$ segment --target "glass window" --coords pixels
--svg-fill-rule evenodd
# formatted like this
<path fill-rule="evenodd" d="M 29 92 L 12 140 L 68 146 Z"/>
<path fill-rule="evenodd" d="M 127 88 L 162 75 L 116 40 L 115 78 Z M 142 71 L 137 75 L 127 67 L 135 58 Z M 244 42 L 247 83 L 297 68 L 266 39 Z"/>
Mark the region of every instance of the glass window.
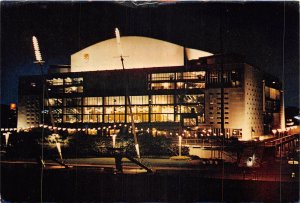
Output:
<path fill-rule="evenodd" d="M 82 113 L 87 114 L 102 114 L 103 112 L 103 111 L 102 107 L 84 107 L 83 110 L 84 108 L 84 112 Z"/>
<path fill-rule="evenodd" d="M 177 73 L 177 79 L 192 79 L 205 80 L 205 76 L 206 72 L 204 71 L 195 71 L 193 72 L 187 72 Z"/>
<path fill-rule="evenodd" d="M 56 86 L 57 85 L 63 85 L 63 79 L 61 78 L 53 78 L 48 80 L 47 79 L 47 83 L 50 85 Z"/>
<path fill-rule="evenodd" d="M 275 100 L 279 100 L 280 98 L 280 94 L 279 90 L 277 90 L 273 88 L 269 88 L 270 90 L 270 98 Z"/>
<path fill-rule="evenodd" d="M 206 86 L 204 82 L 177 82 L 176 85 L 177 89 L 202 89 L 206 87 L 204 86 Z"/>
<path fill-rule="evenodd" d="M 177 103 L 204 103 L 204 94 L 200 94 L 198 95 L 179 95 L 175 98 L 177 98 Z"/>
<path fill-rule="evenodd" d="M 84 98 L 83 99 L 83 105 L 86 106 L 95 106 L 102 105 L 102 97 L 86 97 Z"/>
<path fill-rule="evenodd" d="M 65 85 L 70 85 L 74 84 L 72 85 L 77 84 L 82 84 L 83 82 L 83 78 L 82 77 L 76 78 L 72 78 L 68 77 L 64 79 Z"/>
<path fill-rule="evenodd" d="M 174 83 L 166 82 L 162 82 L 164 83 L 151 83 L 151 89 L 154 90 L 170 89 L 174 89 L 175 87 Z"/>
<path fill-rule="evenodd" d="M 167 80 L 174 80 L 175 78 L 175 73 L 155 73 L 153 74 L 152 75 L 152 81 Z"/>
<path fill-rule="evenodd" d="M 73 115 L 69 114 L 71 115 L 64 115 L 64 121 L 65 123 L 69 123 L 82 122 L 81 117 L 81 115 Z"/>
<path fill-rule="evenodd" d="M 185 83 L 183 82 L 177 82 L 176 84 L 176 88 L 179 89 L 185 89 Z"/>
<path fill-rule="evenodd" d="M 205 88 L 205 83 L 203 82 L 197 83 L 187 82 L 186 84 L 186 88 L 189 89 L 200 89 Z"/>
<path fill-rule="evenodd" d="M 132 112 L 135 113 L 148 113 L 149 111 L 149 107 L 147 106 L 132 106 Z M 129 115 L 130 111 L 129 107 L 128 106 L 127 111 Z"/>
<path fill-rule="evenodd" d="M 178 113 L 195 113 L 200 114 L 204 113 L 204 107 L 201 103 L 200 105 L 182 105 L 178 106 L 177 114 Z"/>
<path fill-rule="evenodd" d="M 149 120 L 149 116 L 148 114 L 144 114 L 140 113 L 138 114 L 133 114 L 133 118 L 135 123 L 148 122 Z M 127 115 L 127 122 L 131 122 L 131 116 L 129 115 Z"/>
<path fill-rule="evenodd" d="M 81 106 L 81 101 L 82 101 L 80 97 L 75 97 L 77 98 L 65 98 L 65 106 Z"/>
<path fill-rule="evenodd" d="M 197 124 L 197 119 L 195 118 L 184 118 L 183 121 L 183 125 L 186 126 L 196 126 Z"/>
<path fill-rule="evenodd" d="M 93 123 L 102 122 L 102 115 L 98 116 L 100 115 L 83 115 L 83 122 L 88 123 Z"/>
<path fill-rule="evenodd" d="M 115 107 L 112 106 L 108 107 L 104 107 L 104 113 L 107 114 L 115 114 L 113 113 L 118 114 L 125 114 L 125 107 L 123 106 L 117 106 Z"/>
<path fill-rule="evenodd" d="M 116 96 L 112 97 L 104 97 L 104 105 L 125 105 L 125 97 L 123 96 Z"/>
<path fill-rule="evenodd" d="M 151 98 L 152 104 L 174 104 L 174 99 L 173 95 L 152 95 L 152 100 Z"/>
<path fill-rule="evenodd" d="M 108 114 L 104 115 L 104 122 L 107 123 L 124 123 L 125 121 L 125 115 L 123 114 L 114 114 L 116 115 L 112 114 L 106 115 Z"/>
<path fill-rule="evenodd" d="M 82 93 L 83 91 L 83 86 L 73 86 L 69 87 L 65 87 L 65 91 L 63 92 L 68 93 Z"/>
<path fill-rule="evenodd" d="M 132 105 L 148 105 L 149 101 L 149 100 L 148 96 L 130 96 L 130 100 Z"/>
<path fill-rule="evenodd" d="M 174 114 L 157 114 L 153 113 L 152 115 L 151 113 L 151 122 L 173 122 L 174 120 Z"/>
<path fill-rule="evenodd" d="M 52 112 L 53 116 L 59 115 L 62 114 L 62 109 L 60 108 L 56 108 L 52 109 Z"/>
<path fill-rule="evenodd" d="M 62 106 L 62 99 L 54 98 L 49 98 L 48 101 L 48 104 L 46 99 L 46 105 L 49 106 Z"/>
<path fill-rule="evenodd" d="M 81 114 L 81 108 L 75 107 L 73 108 L 65 108 L 65 114 Z"/>
<path fill-rule="evenodd" d="M 152 113 L 166 113 L 164 114 L 170 113 L 174 113 L 174 107 L 169 105 L 170 106 L 152 106 Z"/>

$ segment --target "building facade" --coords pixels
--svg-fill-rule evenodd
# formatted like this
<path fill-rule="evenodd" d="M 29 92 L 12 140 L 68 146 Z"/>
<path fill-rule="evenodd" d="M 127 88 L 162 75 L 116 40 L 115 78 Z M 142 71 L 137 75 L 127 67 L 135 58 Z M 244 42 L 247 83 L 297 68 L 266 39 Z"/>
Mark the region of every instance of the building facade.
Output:
<path fill-rule="evenodd" d="M 101 69 L 98 68 L 94 53 L 102 53 L 104 48 L 114 41 L 108 40 L 80 51 L 72 55 L 71 66 L 59 66 L 50 68 L 44 83 L 41 76 L 31 76 L 21 77 L 19 83 L 19 104 L 18 127 L 22 128 L 40 125 L 43 113 L 49 126 L 53 121 L 56 126 L 78 129 L 93 129 L 98 134 L 104 134 L 103 129 L 122 130 L 129 127 L 131 120 L 129 103 L 125 96 L 130 96 L 133 119 L 138 130 L 147 131 L 155 136 L 161 135 L 174 136 L 181 133 L 185 136 L 222 136 L 221 125 L 221 97 L 221 87 L 224 87 L 224 119 L 225 137 L 236 137 L 243 140 L 249 140 L 270 132 L 274 128 L 279 128 L 281 116 L 280 112 L 281 98 L 280 93 L 281 85 L 277 79 L 244 62 L 243 58 L 233 55 L 214 55 L 197 50 L 187 49 L 174 45 L 175 49 L 172 49 L 173 44 L 163 44 L 164 50 L 157 51 L 157 47 L 163 42 L 147 38 L 148 42 L 153 42 L 148 49 L 148 67 L 142 66 L 143 60 L 127 66 L 127 58 L 125 58 L 125 70 L 119 69 L 107 68 L 103 66 L 111 67 L 116 66 L 116 53 L 112 51 L 110 56 L 104 55 L 100 60 Z M 175 64 L 168 65 L 166 61 L 169 56 L 182 58 L 176 60 Z M 131 53 L 128 47 L 127 53 L 138 58 L 141 53 L 135 48 Z M 164 63 L 156 61 L 158 55 L 165 58 L 160 60 Z M 109 64 L 105 59 L 112 58 L 113 64 Z M 90 66 L 87 72 L 83 66 Z M 45 87 L 45 93 L 43 98 L 43 83 Z M 135 41 L 144 40 L 134 37 Z M 156 53 L 151 56 L 151 52 L 162 52 Z M 42 111 L 42 105 L 45 105 L 44 111 Z M 142 45 L 139 49 L 146 49 Z M 122 61 L 118 58 L 120 66 Z"/>

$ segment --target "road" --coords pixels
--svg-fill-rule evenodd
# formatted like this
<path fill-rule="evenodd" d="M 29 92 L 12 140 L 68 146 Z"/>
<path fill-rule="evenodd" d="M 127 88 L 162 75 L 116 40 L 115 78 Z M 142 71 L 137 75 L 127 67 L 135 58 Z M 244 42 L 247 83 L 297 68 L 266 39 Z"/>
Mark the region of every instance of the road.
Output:
<path fill-rule="evenodd" d="M 287 182 L 294 181 L 299 181 L 299 165 L 294 166 L 288 165 L 286 160 L 277 160 L 272 165 L 268 165 L 258 168 L 239 168 L 232 164 L 221 164 L 223 163 L 215 164 L 203 164 L 202 160 L 174 160 L 163 158 L 144 158 L 140 161 L 153 170 L 153 172 L 161 174 L 172 174 L 176 173 L 187 174 L 199 177 L 221 179 L 246 180 L 269 181 L 283 181 Z M 103 157 L 101 158 L 86 158 L 64 159 L 64 163 L 71 168 L 97 168 L 106 171 L 113 172 L 115 168 L 115 159 L 111 157 Z M 131 162 L 127 158 L 122 159 L 123 172 L 132 174 L 144 172 L 140 167 Z M 37 165 L 37 162 L 33 160 L 1 160 L 0 163 L 6 165 L 22 164 L 25 165 Z M 46 165 L 45 170 L 50 169 L 57 169 L 62 167 L 57 163 L 51 160 L 45 160 Z M 295 175 L 291 176 L 294 171 Z"/>

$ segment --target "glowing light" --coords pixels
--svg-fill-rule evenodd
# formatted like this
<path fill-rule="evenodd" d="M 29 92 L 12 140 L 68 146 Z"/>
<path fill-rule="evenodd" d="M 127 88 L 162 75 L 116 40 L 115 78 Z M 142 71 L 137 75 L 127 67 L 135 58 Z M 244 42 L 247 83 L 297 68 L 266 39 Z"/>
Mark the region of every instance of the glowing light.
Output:
<path fill-rule="evenodd" d="M 112 136 L 111 134 L 113 144 L 113 148 L 115 148 L 116 142 L 116 136 L 118 135 L 114 134 Z"/>
<path fill-rule="evenodd" d="M 11 133 L 10 132 L 6 132 L 5 134 L 4 132 L 5 138 L 5 143 L 7 147 L 8 143 L 9 137 Z"/>
<path fill-rule="evenodd" d="M 16 110 L 16 104 L 14 103 L 10 103 L 10 110 Z"/>
<path fill-rule="evenodd" d="M 135 144 L 135 146 L 138 158 L 140 158 L 139 144 Z"/>
<path fill-rule="evenodd" d="M 272 133 L 275 135 L 277 131 L 276 129 L 272 129 Z"/>
<path fill-rule="evenodd" d="M 253 156 L 248 158 L 246 163 L 247 167 L 252 167 L 254 165 L 255 159 L 255 154 L 253 154 Z"/>
<path fill-rule="evenodd" d="M 182 138 L 183 137 L 179 136 L 179 145 L 178 143 L 179 151 L 179 156 L 181 156 L 181 150 Z"/>
<path fill-rule="evenodd" d="M 58 142 L 56 142 L 56 146 L 60 157 L 61 160 L 62 158 L 61 144 Z"/>
<path fill-rule="evenodd" d="M 123 56 L 123 53 L 121 44 L 120 33 L 118 28 L 115 28 L 115 33 L 117 44 L 118 52 L 120 56 Z"/>
<path fill-rule="evenodd" d="M 32 39 L 34 50 L 35 55 L 36 63 L 38 63 L 42 64 L 43 62 L 40 50 L 38 41 L 36 37 L 34 36 L 33 35 Z"/>

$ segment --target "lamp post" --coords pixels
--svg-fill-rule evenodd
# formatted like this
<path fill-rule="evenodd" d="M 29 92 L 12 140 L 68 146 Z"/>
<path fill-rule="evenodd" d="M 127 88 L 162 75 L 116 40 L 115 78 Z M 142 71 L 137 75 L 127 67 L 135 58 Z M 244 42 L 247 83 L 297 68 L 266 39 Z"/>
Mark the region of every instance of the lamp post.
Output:
<path fill-rule="evenodd" d="M 34 35 L 32 38 L 33 47 L 34 49 L 35 59 L 34 63 L 38 64 L 40 67 L 41 72 L 42 76 L 42 124 L 44 127 L 45 123 L 45 87 L 45 78 L 43 68 L 44 60 L 43 62 L 41 54 L 38 41 L 36 37 Z M 42 148 L 41 157 L 41 161 L 44 162 L 43 146 L 44 134 L 45 130 L 43 126 L 42 131 Z"/>
<path fill-rule="evenodd" d="M 178 143 L 179 151 L 179 156 L 181 156 L 181 150 L 182 140 L 182 136 L 179 136 L 179 145 Z"/>
<path fill-rule="evenodd" d="M 112 139 L 113 145 L 112 143 L 113 147 L 114 148 L 115 148 L 116 142 L 116 136 L 118 135 L 114 134 L 112 135 Z"/>
<path fill-rule="evenodd" d="M 43 61 L 39 45 L 38 41 L 35 35 L 32 38 L 33 47 L 34 49 L 35 59 L 34 63 L 38 64 L 40 67 L 40 69 L 42 77 L 42 125 L 45 126 L 45 98 L 49 99 L 49 96 L 47 91 L 46 90 L 46 86 L 45 82 L 46 80 L 43 68 L 45 61 Z M 51 123 L 54 131 L 54 135 L 59 137 L 59 135 L 55 132 L 57 132 L 57 128 L 55 126 L 54 117 L 53 119 L 52 109 L 50 105 L 48 105 L 48 108 L 50 116 Z M 43 143 L 44 139 L 45 127 L 43 127 L 42 130 L 42 148 L 41 161 L 44 162 L 44 158 L 43 151 L 44 145 Z M 61 150 L 60 143 L 56 142 L 57 149 L 61 159 L 62 161 L 62 155 Z"/>
<path fill-rule="evenodd" d="M 282 129 L 277 129 L 277 130 L 279 134 L 279 139 L 282 135 L 281 136 Z"/>
<path fill-rule="evenodd" d="M 272 133 L 274 134 L 275 137 L 277 130 L 276 129 L 272 129 Z"/>
<path fill-rule="evenodd" d="M 5 136 L 5 142 L 7 148 L 8 144 L 9 137 L 11 133 L 12 132 L 10 132 L 3 133 Z"/>

